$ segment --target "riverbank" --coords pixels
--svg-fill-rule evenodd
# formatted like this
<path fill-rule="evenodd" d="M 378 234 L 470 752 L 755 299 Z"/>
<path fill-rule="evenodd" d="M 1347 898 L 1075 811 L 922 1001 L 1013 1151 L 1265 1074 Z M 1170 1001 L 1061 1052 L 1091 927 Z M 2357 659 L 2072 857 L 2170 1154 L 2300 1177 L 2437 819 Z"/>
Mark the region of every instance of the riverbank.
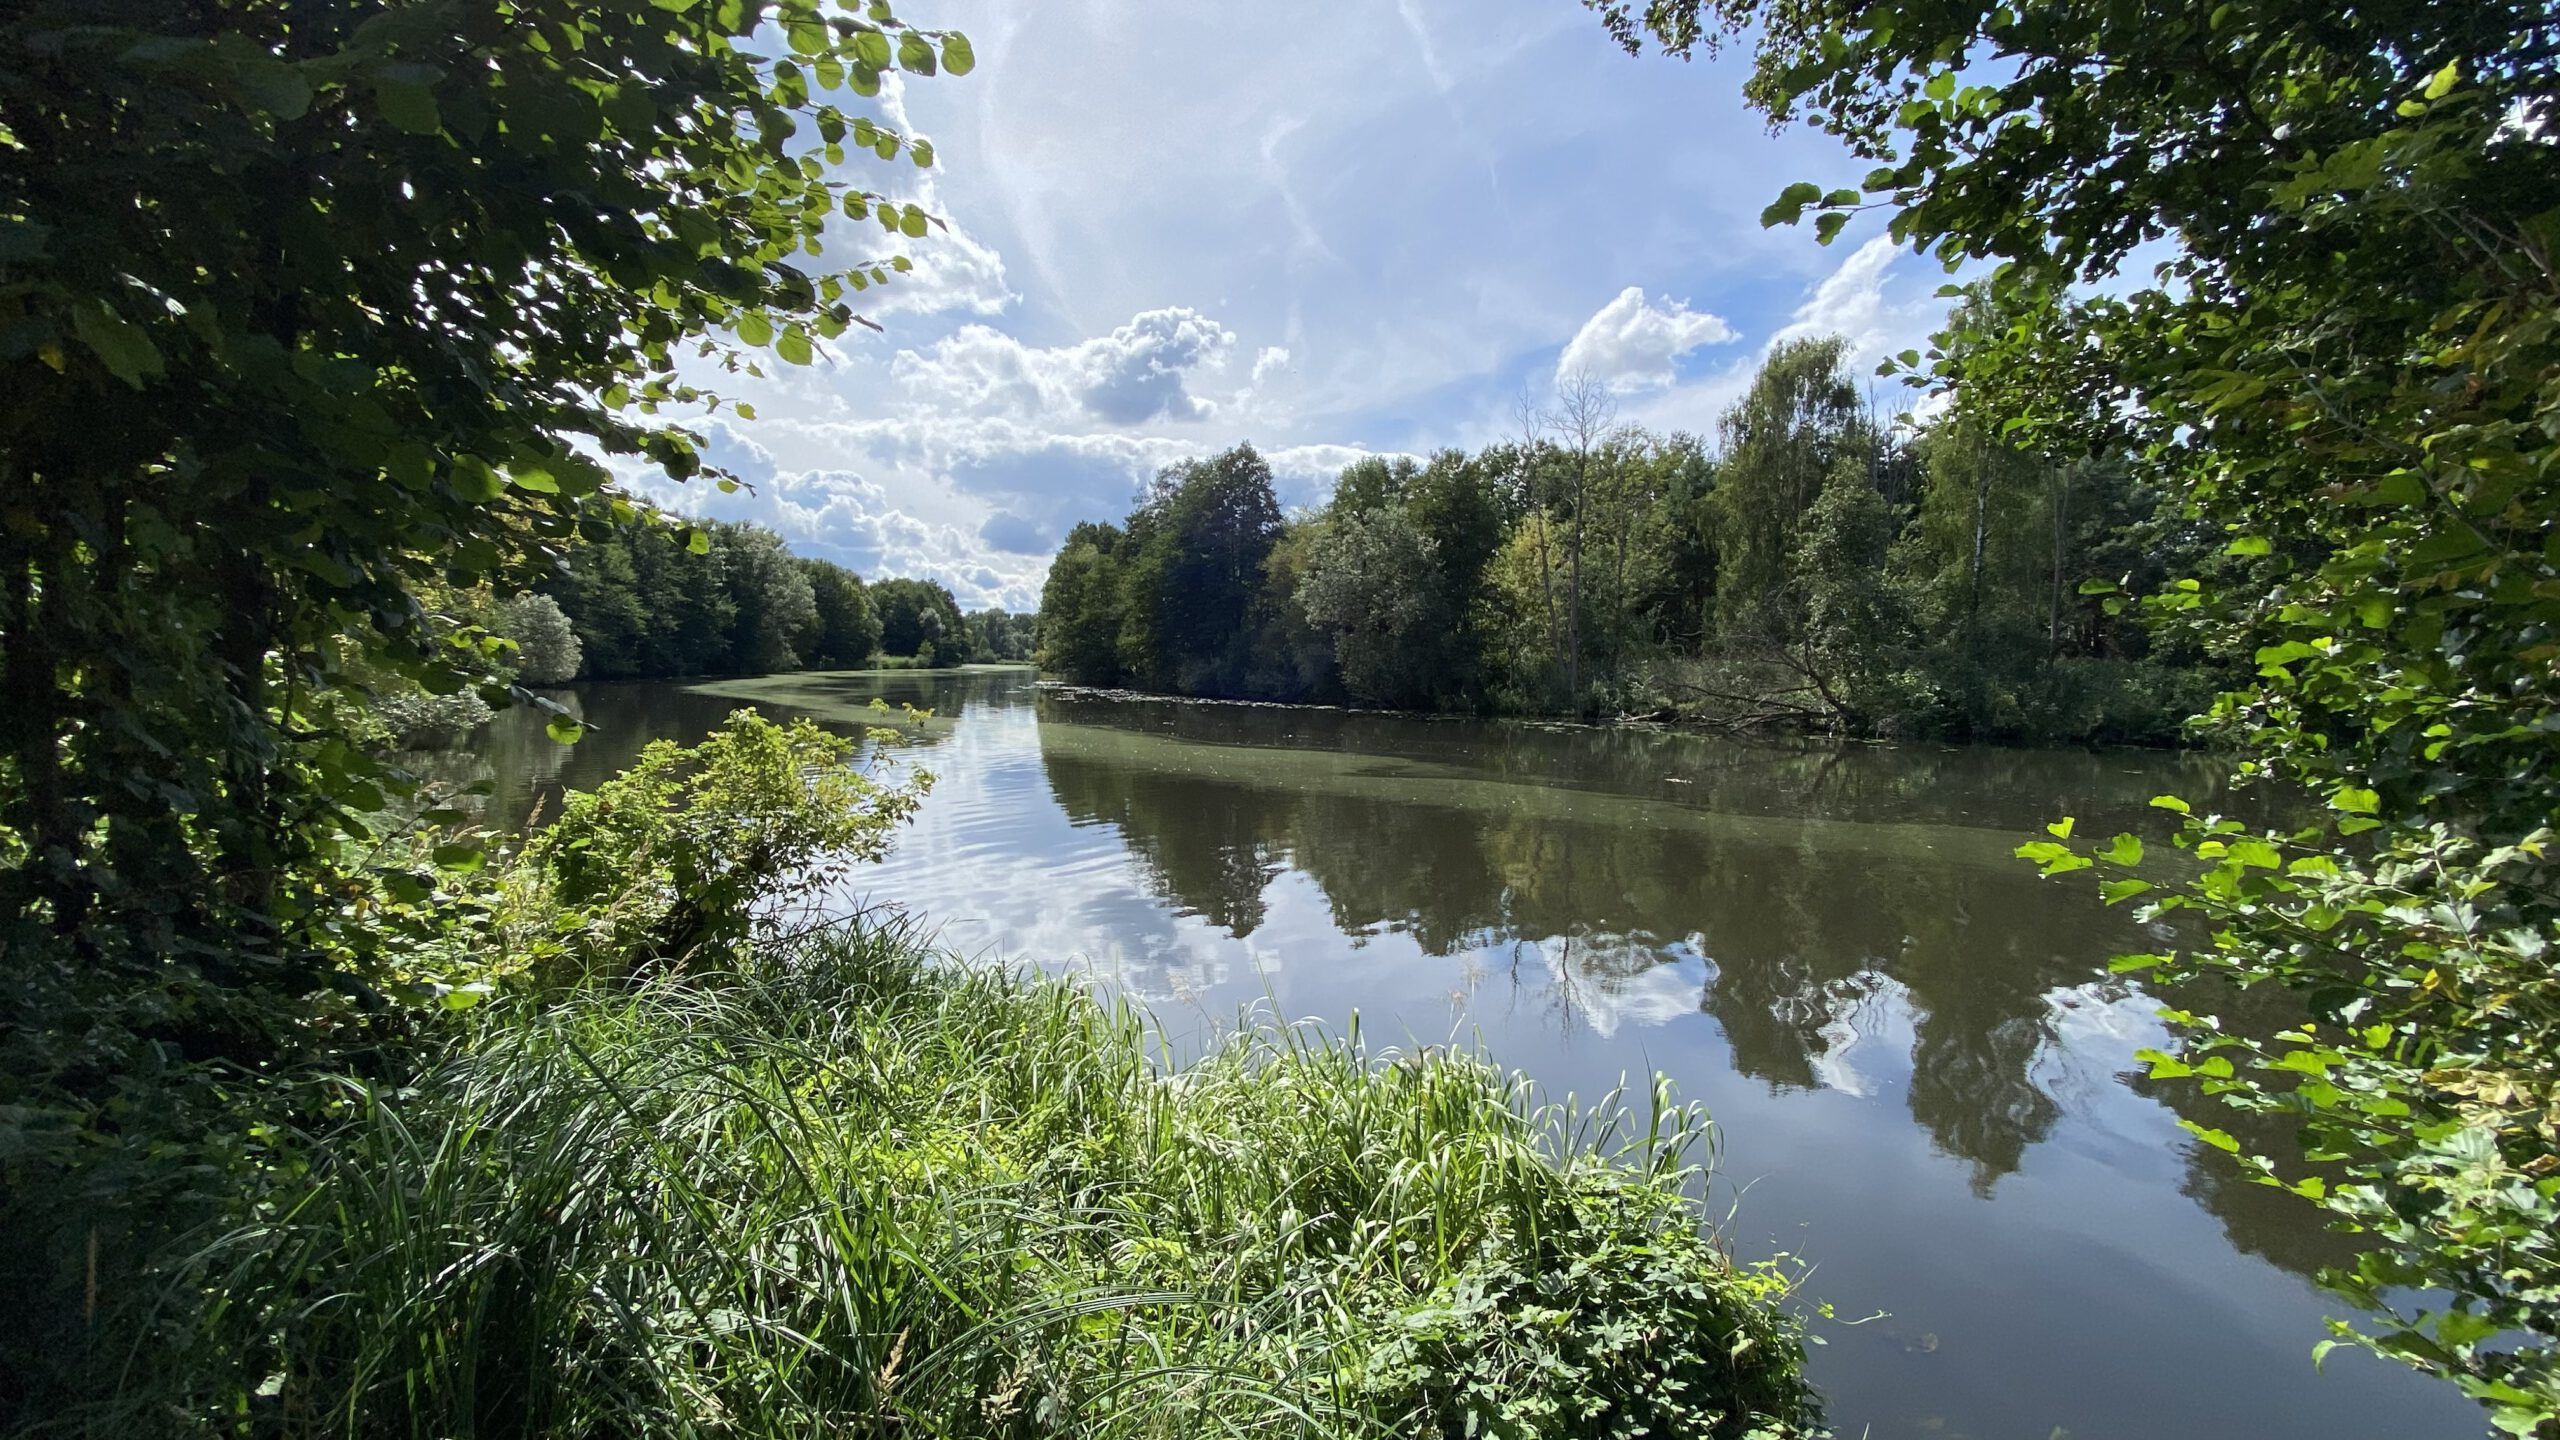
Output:
<path fill-rule="evenodd" d="M 2120 739 L 2106 741 L 2044 740 L 1956 742 L 1928 736 L 1893 738 L 1844 734 L 1815 727 L 1782 723 L 1739 723 L 1710 714 L 1667 707 L 1605 716 L 1525 710 L 1491 710 L 1482 713 L 1404 709 L 1321 702 L 1215 697 L 1090 685 L 1042 677 L 1035 686 L 1042 693 L 1085 699 L 1286 712 L 1394 717 L 1422 722 L 1498 720 L 1562 728 L 1607 729 L 1647 729 L 1779 741 L 1802 741 L 1857 745 L 1912 744 L 1928 746 L 1963 743 L 2002 749 L 2173 750 L 2197 748 L 2174 738 Z"/>
<path fill-rule="evenodd" d="M 1814 1425 L 1778 1277 L 1728 1265 L 1684 1187 L 1703 1121 L 1694 1111 L 1571 1118 L 1539 1106 L 1523 1081 L 1460 1053 L 1380 1054 L 1300 1028 L 1254 1028 L 1175 1073 L 1156 1065 L 1143 1018 L 1064 983 L 943 964 L 903 925 L 841 928 L 753 953 L 733 970 L 487 1004 L 396 1084 L 337 1079 L 339 1123 L 275 1143 L 232 1225 L 173 1276 L 178 1289 L 222 1297 L 199 1319 L 190 1366 L 125 1375 L 105 1422 L 184 1413 L 209 1430 L 244 1415 L 259 1433 L 482 1433 L 503 1414 L 512 1433 L 776 1436 L 831 1432 L 1173 1436 L 1314 1428 L 1340 1434 L 1798 1435 Z M 1615 1117 L 1625 1138 L 1606 1156 L 1586 1146 Z"/>
<path fill-rule="evenodd" d="M 874 911 L 787 934 L 745 918 L 798 912 L 812 858 L 875 850 L 915 791 L 841 770 L 852 742 L 739 714 L 700 747 L 654 749 L 521 846 L 446 878 L 439 923 L 401 968 L 406 1021 L 254 1087 L 256 1119 L 191 1140 L 190 1223 L 80 1211 L 68 1188 L 43 1192 L 46 1228 L 92 1236 L 86 1296 L 75 1273 L 43 1300 L 69 1388 L 18 1410 L 23 1420 L 87 1433 L 789 1435 L 836 1433 L 1172 1437 L 1224 1433 L 1796 1436 L 1818 1428 L 1782 1273 L 1732 1264 L 1700 1208 L 1706 1117 L 1694 1108 L 1547 1107 L 1522 1076 L 1445 1047 L 1383 1052 L 1309 1027 L 1251 1023 L 1183 1063 L 1143 1015 L 1076 982 L 962 963 L 932 946 L 920 924 Z M 96 1281 L 98 1227 L 157 1239 Z"/>

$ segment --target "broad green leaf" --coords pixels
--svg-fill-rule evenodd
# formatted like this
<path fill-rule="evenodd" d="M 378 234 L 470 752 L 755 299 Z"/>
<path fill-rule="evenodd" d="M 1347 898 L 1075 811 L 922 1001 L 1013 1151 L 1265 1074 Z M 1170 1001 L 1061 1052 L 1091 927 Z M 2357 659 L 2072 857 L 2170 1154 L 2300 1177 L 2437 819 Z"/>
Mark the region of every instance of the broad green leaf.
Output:
<path fill-rule="evenodd" d="M 227 77 L 231 91 L 248 105 L 287 122 L 301 119 L 308 113 L 314 94 L 312 87 L 296 66 L 269 57 L 259 57 L 236 64 Z"/>
<path fill-rule="evenodd" d="M 384 119 L 397 128 L 411 134 L 430 135 L 442 130 L 442 119 L 435 95 L 427 85 L 413 81 L 383 78 L 376 80 L 374 90 L 377 107 Z"/>
<path fill-rule="evenodd" d="M 165 361 L 148 334 L 103 303 L 76 307 L 71 313 L 74 334 L 116 378 L 138 391 L 148 379 L 165 373 Z"/>
<path fill-rule="evenodd" d="M 1787 186 L 1773 202 L 1761 212 L 1760 223 L 1765 229 L 1798 223 L 1805 209 L 1821 200 L 1823 193 L 1822 186 L 1809 182 L 1797 182 Z"/>

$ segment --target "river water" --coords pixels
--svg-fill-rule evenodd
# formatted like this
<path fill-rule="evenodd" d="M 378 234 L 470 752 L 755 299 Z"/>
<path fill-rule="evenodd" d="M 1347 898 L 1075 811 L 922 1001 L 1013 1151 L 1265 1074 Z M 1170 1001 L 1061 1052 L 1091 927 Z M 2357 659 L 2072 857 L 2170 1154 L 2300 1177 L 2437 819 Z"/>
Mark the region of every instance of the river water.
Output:
<path fill-rule="evenodd" d="M 2336 1306 L 2308 1278 L 2349 1253 L 2303 1201 L 2251 1184 L 2178 1127 L 2180 1114 L 2235 1129 L 2214 1102 L 2143 1077 L 2132 1052 L 2162 1042 L 2155 1000 L 2106 961 L 2156 938 L 2095 900 L 2086 874 L 2045 882 L 2009 852 L 2043 822 L 2068 812 L 2086 832 L 2158 828 L 2152 794 L 2212 795 L 2218 766 L 2197 756 L 1746 743 L 1674 733 L 1085 697 L 1036 689 L 1027 670 L 821 674 L 716 686 L 612 685 L 561 693 L 593 728 L 577 747 L 550 745 L 529 712 L 505 714 L 456 773 L 493 779 L 492 819 L 520 821 L 560 787 L 593 785 L 655 737 L 690 743 L 742 702 L 847 728 L 873 722 L 872 698 L 933 708 L 902 757 L 936 776 L 931 796 L 886 863 L 863 872 L 847 903 L 895 902 L 929 918 L 953 950 L 1098 975 L 1187 1037 L 1216 1031 L 1250 1006 L 1361 1027 L 1373 1043 L 1466 1043 L 1584 1099 L 1658 1070 L 1714 1113 L 1721 1145 L 1714 1181 L 1728 1245 L 1744 1259 L 1784 1253 L 1810 1267 L 1802 1293 L 1833 1306 L 1811 1365 L 1840 1436 L 2079 1440 L 2297 1436 L 2341 1440 L 2480 1435 L 2478 1412 L 2446 1387 L 2344 1349 L 2316 1373 L 2308 1356 Z M 2264 1000 L 2179 995 L 2239 1022 Z"/>

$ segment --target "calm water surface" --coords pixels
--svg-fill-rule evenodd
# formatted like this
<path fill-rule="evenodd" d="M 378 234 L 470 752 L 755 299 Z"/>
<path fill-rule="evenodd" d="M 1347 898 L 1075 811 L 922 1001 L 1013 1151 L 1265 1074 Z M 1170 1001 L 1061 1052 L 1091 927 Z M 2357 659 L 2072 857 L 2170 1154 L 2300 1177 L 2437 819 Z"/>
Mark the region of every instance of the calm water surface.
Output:
<path fill-rule="evenodd" d="M 1036 691 L 1026 671 L 817 675 L 728 686 L 598 685 L 566 694 L 595 729 L 574 749 L 549 745 L 526 714 L 505 715 L 482 750 L 499 818 L 523 817 L 561 786 L 592 785 L 653 737 L 691 742 L 739 703 L 851 727 L 875 695 L 937 710 L 910 758 L 938 777 L 930 801 L 862 891 L 929 915 L 954 949 L 1093 973 L 1146 1002 L 1175 1031 L 1209 1032 L 1256 1003 L 1405 1041 L 1477 1043 L 1560 1094 L 1591 1096 L 1657 1069 L 1711 1108 L 1722 1133 L 1716 1184 L 1738 1255 L 1790 1254 L 1813 1266 L 1805 1291 L 1864 1324 L 1818 1323 L 1813 1368 L 1840 1436 L 2159 1440 L 2163 1437 L 2426 1437 L 2482 1434 L 2476 1411 L 2446 1388 L 2343 1350 L 2316 1374 L 2307 1356 L 2333 1306 L 2307 1280 L 2344 1252 L 2294 1197 L 2248 1184 L 2177 1127 L 2178 1115 L 2233 1121 L 2188 1090 L 2141 1079 L 2131 1052 L 2162 1040 L 2151 995 L 2106 971 L 2106 958 L 2149 938 L 2074 882 L 2043 882 L 2008 853 L 2037 823 L 2073 812 L 2084 830 L 2156 828 L 2149 795 L 2210 792 L 2216 767 L 2193 757 L 1754 745 L 1689 735 L 1080 698 Z"/>

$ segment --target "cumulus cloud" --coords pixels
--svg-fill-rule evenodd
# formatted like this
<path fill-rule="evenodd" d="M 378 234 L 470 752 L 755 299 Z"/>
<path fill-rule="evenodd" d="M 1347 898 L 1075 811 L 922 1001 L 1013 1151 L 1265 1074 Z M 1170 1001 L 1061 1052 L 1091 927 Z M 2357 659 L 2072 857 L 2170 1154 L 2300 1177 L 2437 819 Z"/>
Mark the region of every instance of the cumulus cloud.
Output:
<path fill-rule="evenodd" d="M 1877 236 L 1852 253 L 1794 313 L 1789 324 L 1776 333 L 1772 342 L 1837 335 L 1847 338 L 1854 358 L 1869 358 L 1884 353 L 1893 337 L 1909 328 L 1910 317 L 1889 308 L 1885 295 L 1886 276 L 1899 253 L 1890 236 Z"/>
<path fill-rule="evenodd" d="M 1266 346 L 1258 352 L 1251 373 L 1251 380 L 1257 386 L 1262 384 L 1272 375 L 1285 371 L 1291 361 L 1291 353 L 1287 348 L 1279 346 Z"/>
<path fill-rule="evenodd" d="M 1056 544 L 1058 536 L 1048 527 L 1027 517 L 1005 510 L 998 510 L 979 527 L 979 537 L 996 550 L 1018 554 L 1048 554 Z"/>
<path fill-rule="evenodd" d="M 1144 311 L 1109 333 L 1061 347 L 1034 347 L 985 325 L 968 325 L 921 351 L 901 350 L 892 363 L 892 375 L 919 401 L 1023 417 L 1080 415 L 1110 424 L 1133 425 L 1155 420 L 1188 421 L 1208 418 L 1214 406 L 1189 391 L 1186 381 L 1196 371 L 1224 365 L 1236 337 L 1213 319 L 1185 306 Z"/>
<path fill-rule="evenodd" d="M 1665 297 L 1658 304 L 1648 300 L 1642 287 L 1628 286 L 1589 319 L 1565 347 L 1558 363 L 1559 374 L 1585 376 L 1619 392 L 1667 388 L 1677 380 L 1676 361 L 1695 349 L 1736 339 L 1735 330 L 1718 315 L 1691 309 L 1686 302 Z"/>

